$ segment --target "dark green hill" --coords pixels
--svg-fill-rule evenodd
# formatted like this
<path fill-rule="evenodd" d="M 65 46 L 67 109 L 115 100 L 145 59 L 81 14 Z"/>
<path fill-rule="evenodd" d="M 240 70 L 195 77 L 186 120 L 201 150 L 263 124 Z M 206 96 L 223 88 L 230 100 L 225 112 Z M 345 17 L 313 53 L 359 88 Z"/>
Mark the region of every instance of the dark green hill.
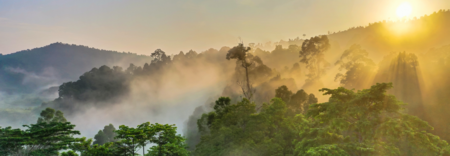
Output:
<path fill-rule="evenodd" d="M 131 63 L 142 65 L 146 62 L 151 62 L 151 56 L 140 55 L 129 53 L 97 49 L 84 46 L 59 43 L 54 43 L 43 47 L 21 51 L 6 55 L 0 55 L 0 91 L 9 93 L 20 92 L 32 92 L 41 89 L 45 89 L 52 86 L 57 86 L 67 81 L 75 80 L 86 71 L 88 71 L 94 67 L 99 67 L 103 65 L 114 66 L 121 66 L 126 67 Z"/>

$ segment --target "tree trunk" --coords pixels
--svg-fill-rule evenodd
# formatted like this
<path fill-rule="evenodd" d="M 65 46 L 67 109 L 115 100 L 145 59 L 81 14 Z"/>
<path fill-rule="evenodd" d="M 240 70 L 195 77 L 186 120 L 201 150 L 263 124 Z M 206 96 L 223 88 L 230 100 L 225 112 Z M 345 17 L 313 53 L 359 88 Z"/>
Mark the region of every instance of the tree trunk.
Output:
<path fill-rule="evenodd" d="M 145 156 L 145 143 L 143 146 L 143 156 Z"/>
<path fill-rule="evenodd" d="M 244 65 L 246 73 L 247 88 L 247 94 L 250 93 L 247 98 L 250 100 L 252 96 L 252 92 L 250 86 L 248 72 L 248 67 L 246 62 L 244 59 L 245 67 Z"/>

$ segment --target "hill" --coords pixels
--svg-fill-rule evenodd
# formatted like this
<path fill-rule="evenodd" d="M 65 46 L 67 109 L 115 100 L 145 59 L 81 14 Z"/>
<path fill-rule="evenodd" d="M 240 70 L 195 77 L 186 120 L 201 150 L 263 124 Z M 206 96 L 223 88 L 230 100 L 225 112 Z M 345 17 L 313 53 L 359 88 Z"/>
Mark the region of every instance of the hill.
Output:
<path fill-rule="evenodd" d="M 425 15 L 421 17 L 407 20 L 407 19 L 396 21 L 382 21 L 371 23 L 367 26 L 353 27 L 347 30 L 328 34 L 331 44 L 340 51 L 339 54 L 354 44 L 359 44 L 368 51 L 370 55 L 374 57 L 375 60 L 380 61 L 382 57 L 391 52 L 402 52 L 404 51 L 412 53 L 423 53 L 433 48 L 437 48 L 445 45 L 450 44 L 450 18 L 450 10 L 440 10 L 429 15 Z"/>
<path fill-rule="evenodd" d="M 0 55 L 0 74 L 0 87 L 0 91 L 11 93 L 15 93 L 19 92 L 23 93 L 38 92 L 53 86 L 58 86 L 64 82 L 68 81 L 75 80 L 86 71 L 88 71 L 94 67 L 98 67 L 103 65 L 114 66 L 127 66 L 131 63 L 142 65 L 146 62 L 151 62 L 151 56 L 140 55 L 129 53 L 97 49 L 79 45 L 74 45 L 59 43 L 53 43 L 51 44 L 40 48 L 36 48 L 29 50 L 25 50 L 6 55 Z"/>

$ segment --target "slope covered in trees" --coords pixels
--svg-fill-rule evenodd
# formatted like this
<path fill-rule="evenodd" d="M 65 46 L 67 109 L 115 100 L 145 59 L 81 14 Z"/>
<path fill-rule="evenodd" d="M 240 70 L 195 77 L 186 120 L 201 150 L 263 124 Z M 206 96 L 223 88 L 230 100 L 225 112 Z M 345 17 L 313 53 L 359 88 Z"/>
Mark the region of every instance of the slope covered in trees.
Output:
<path fill-rule="evenodd" d="M 187 147 L 195 155 L 447 155 L 449 150 L 446 140 L 450 140 L 448 106 L 449 83 L 446 78 L 450 75 L 449 66 L 450 43 L 444 26 L 448 25 L 449 10 L 440 12 L 414 20 L 394 22 L 383 22 L 338 33 L 282 42 L 269 51 L 260 44 L 245 45 L 241 43 L 236 46 L 211 49 L 198 53 L 194 51 L 182 52 L 171 56 L 159 48 L 148 56 L 142 56 L 90 49 L 86 47 L 60 44 L 53 44 L 46 47 L 0 56 L 0 69 L 4 74 L 0 75 L 1 87 L 12 93 L 34 88 L 47 83 L 24 83 L 35 80 L 25 76 L 27 72 L 42 73 L 34 76 L 48 78 L 48 67 L 52 68 L 49 73 L 63 73 L 69 80 L 59 84 L 57 98 L 28 109 L 2 109 L 1 119 L 13 119 L 23 124 L 29 124 L 23 117 L 36 121 L 32 115 L 42 111 L 38 124 L 45 124 L 75 119 L 73 123 L 82 127 L 96 126 L 91 139 L 78 139 L 72 149 L 87 155 L 97 152 L 112 152 L 135 153 L 141 147 L 147 147 L 149 142 L 156 144 L 150 151 L 141 151 L 149 156 L 166 152 L 175 152 L 185 156 Z M 0 148 L 20 149 L 37 143 L 23 141 L 24 137 L 17 137 L 15 147 L 2 144 Z M 176 135 L 176 128 L 172 125 L 150 124 L 148 120 L 166 123 L 177 121 L 177 125 L 182 127 L 186 138 Z M 33 133 L 6 127 L 7 136 L 28 135 Z M 110 125 L 103 127 L 105 123 L 127 123 L 117 129 Z M 397 27 L 411 25 L 403 32 L 394 31 Z M 57 125 L 40 125 L 40 127 L 57 127 Z M 50 151 L 66 149 L 61 146 Z M 48 107 L 61 110 L 52 112 Z M 179 121 L 187 123 L 182 126 Z M 61 118 L 64 113 L 67 118 Z"/>
<path fill-rule="evenodd" d="M 149 56 L 138 55 L 130 53 L 122 53 L 114 51 L 96 49 L 84 46 L 64 44 L 62 43 L 52 43 L 52 44 L 39 48 L 29 49 L 5 55 L 0 55 L 0 84 L 0 90 L 6 92 L 26 92 L 35 91 L 38 89 L 45 89 L 50 85 L 59 85 L 63 82 L 76 79 L 79 76 L 93 67 L 98 67 L 103 65 L 116 66 L 123 66 L 131 63 L 142 64 L 151 60 Z"/>
<path fill-rule="evenodd" d="M 345 31 L 336 32 L 328 35 L 333 46 L 340 47 L 340 51 L 346 50 L 344 48 L 352 46 L 354 44 L 358 44 L 365 48 L 377 62 L 390 52 L 407 51 L 405 52 L 415 53 L 427 51 L 431 48 L 436 47 L 440 47 L 450 43 L 450 39 L 449 35 L 450 31 L 446 28 L 450 27 L 450 10 L 439 10 L 429 15 L 425 15 L 421 17 L 415 17 L 412 19 L 405 19 L 397 21 L 385 21 L 387 20 L 371 23 L 366 26 L 353 27 Z"/>

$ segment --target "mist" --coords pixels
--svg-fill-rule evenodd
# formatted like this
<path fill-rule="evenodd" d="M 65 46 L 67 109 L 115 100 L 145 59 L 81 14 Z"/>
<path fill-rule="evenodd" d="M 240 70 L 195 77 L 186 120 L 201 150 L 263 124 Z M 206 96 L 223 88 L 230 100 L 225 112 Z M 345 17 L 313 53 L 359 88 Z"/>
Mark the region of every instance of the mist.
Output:
<path fill-rule="evenodd" d="M 343 152 L 349 155 L 383 155 L 386 149 L 392 149 L 390 145 L 379 150 L 384 143 L 389 143 L 400 152 L 409 155 L 417 150 L 410 142 L 417 143 L 417 147 L 436 147 L 436 149 L 425 149 L 417 153 L 426 155 L 432 152 L 450 153 L 448 142 L 450 138 L 448 114 L 450 63 L 449 10 L 440 10 L 434 13 L 416 18 L 375 21 L 364 26 L 355 26 L 344 30 L 311 36 L 299 35 L 291 39 L 266 42 L 249 42 L 244 38 L 232 45 L 198 51 L 176 52 L 157 49 L 146 55 L 97 49 L 79 45 L 59 43 L 0 56 L 0 127 L 24 128 L 24 124 L 43 124 L 38 121 L 45 119 L 45 108 L 55 109 L 62 121 L 70 121 L 81 134 L 77 136 L 98 139 L 104 127 L 112 123 L 116 129 L 121 125 L 135 127 L 145 122 L 165 124 L 174 124 L 181 141 L 177 146 L 196 155 L 263 155 L 286 154 L 303 155 L 309 151 L 323 148 L 335 154 Z M 423 138 L 428 139 L 431 145 L 419 145 Z M 370 150 L 353 153 L 356 149 L 366 148 Z M 364 144 L 353 149 L 353 143 Z M 392 131 L 387 127 L 399 128 Z M 48 118 L 48 123 L 54 122 Z"/>

